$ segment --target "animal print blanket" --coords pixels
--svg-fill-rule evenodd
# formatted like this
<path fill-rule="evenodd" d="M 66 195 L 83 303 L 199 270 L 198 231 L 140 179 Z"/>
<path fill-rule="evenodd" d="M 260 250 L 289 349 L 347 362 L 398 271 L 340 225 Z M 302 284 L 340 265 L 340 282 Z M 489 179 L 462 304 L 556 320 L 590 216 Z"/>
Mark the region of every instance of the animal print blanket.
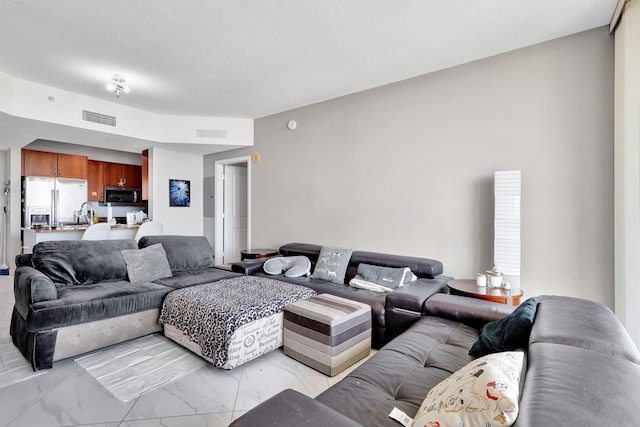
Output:
<path fill-rule="evenodd" d="M 267 278 L 251 276 L 243 276 L 176 290 L 168 294 L 163 304 L 160 320 L 161 324 L 169 324 L 180 330 L 201 347 L 202 355 L 212 359 L 215 367 L 222 367 L 227 361 L 229 344 L 236 329 L 248 323 L 283 311 L 284 305 L 314 296 L 316 292 L 308 288 Z"/>

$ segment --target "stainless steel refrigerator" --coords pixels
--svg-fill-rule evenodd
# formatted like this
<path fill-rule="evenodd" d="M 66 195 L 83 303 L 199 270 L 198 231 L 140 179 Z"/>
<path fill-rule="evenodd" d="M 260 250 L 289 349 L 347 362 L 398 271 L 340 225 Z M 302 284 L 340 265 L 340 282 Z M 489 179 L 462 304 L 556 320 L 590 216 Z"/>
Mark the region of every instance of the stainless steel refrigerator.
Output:
<path fill-rule="evenodd" d="M 24 221 L 24 226 L 28 227 L 32 225 L 32 218 L 45 218 L 48 211 L 48 221 L 50 226 L 56 226 L 64 224 L 72 224 L 74 219 L 73 213 L 81 208 L 82 203 L 87 200 L 87 181 L 67 178 L 25 177 L 23 183 L 24 198 L 23 211 L 25 216 Z"/>

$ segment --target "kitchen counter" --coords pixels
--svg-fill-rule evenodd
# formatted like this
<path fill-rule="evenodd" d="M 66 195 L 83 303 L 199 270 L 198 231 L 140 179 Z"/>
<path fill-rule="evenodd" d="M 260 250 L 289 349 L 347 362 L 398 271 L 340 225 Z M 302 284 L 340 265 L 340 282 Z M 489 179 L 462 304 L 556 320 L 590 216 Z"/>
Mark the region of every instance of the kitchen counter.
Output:
<path fill-rule="evenodd" d="M 54 228 L 46 227 L 26 227 L 21 229 L 24 231 L 31 231 L 37 233 L 49 233 L 68 232 L 72 232 L 83 231 L 87 229 L 89 225 L 81 225 L 79 226 L 66 226 Z M 137 225 L 133 225 L 117 224 L 111 226 L 111 230 L 136 230 L 141 226 Z"/>
<path fill-rule="evenodd" d="M 32 253 L 32 249 L 35 244 L 45 241 L 76 240 L 81 240 L 83 233 L 88 227 L 86 224 L 81 226 L 66 226 L 54 228 L 43 227 L 41 228 L 22 228 L 23 234 L 23 240 L 22 253 Z M 118 224 L 111 227 L 110 238 L 114 240 L 121 239 L 133 239 L 140 225 L 132 225 Z"/>

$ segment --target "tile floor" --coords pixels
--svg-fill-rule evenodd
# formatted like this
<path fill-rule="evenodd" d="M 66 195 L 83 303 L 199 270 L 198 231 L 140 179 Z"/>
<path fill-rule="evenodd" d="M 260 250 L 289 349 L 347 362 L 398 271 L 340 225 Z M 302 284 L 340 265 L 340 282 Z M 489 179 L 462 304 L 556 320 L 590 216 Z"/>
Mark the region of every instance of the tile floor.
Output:
<path fill-rule="evenodd" d="M 279 349 L 230 371 L 215 368 L 208 364 L 132 401 L 122 402 L 113 396 L 74 362 L 73 358 L 53 363 L 54 367 L 44 374 L 0 388 L 0 426 L 96 426 L 113 427 L 180 426 L 211 427 L 226 426 L 234 419 L 281 390 L 291 388 L 314 397 L 345 376 L 347 371 L 333 378 L 328 377 L 289 358 Z M 0 276 L 0 340 L 5 341 L 9 335 L 10 318 L 13 305 L 13 276 Z"/>

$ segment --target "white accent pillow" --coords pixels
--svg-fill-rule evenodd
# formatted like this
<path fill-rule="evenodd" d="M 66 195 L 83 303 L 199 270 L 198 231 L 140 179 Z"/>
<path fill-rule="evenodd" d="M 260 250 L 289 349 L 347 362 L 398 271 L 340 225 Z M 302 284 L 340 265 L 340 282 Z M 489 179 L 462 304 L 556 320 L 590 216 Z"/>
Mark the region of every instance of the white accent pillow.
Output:
<path fill-rule="evenodd" d="M 504 352 L 491 354 L 474 360 L 431 389 L 414 418 L 413 427 L 432 426 L 492 426 L 509 427 L 515 422 L 519 408 L 519 384 L 524 358 L 522 352 Z"/>
<path fill-rule="evenodd" d="M 311 264 L 310 260 L 305 256 L 293 256 L 289 257 L 276 257 L 268 259 L 263 265 L 264 271 L 268 274 L 277 275 L 282 274 L 284 270 L 286 277 L 298 277 L 305 276 L 310 274 Z"/>

